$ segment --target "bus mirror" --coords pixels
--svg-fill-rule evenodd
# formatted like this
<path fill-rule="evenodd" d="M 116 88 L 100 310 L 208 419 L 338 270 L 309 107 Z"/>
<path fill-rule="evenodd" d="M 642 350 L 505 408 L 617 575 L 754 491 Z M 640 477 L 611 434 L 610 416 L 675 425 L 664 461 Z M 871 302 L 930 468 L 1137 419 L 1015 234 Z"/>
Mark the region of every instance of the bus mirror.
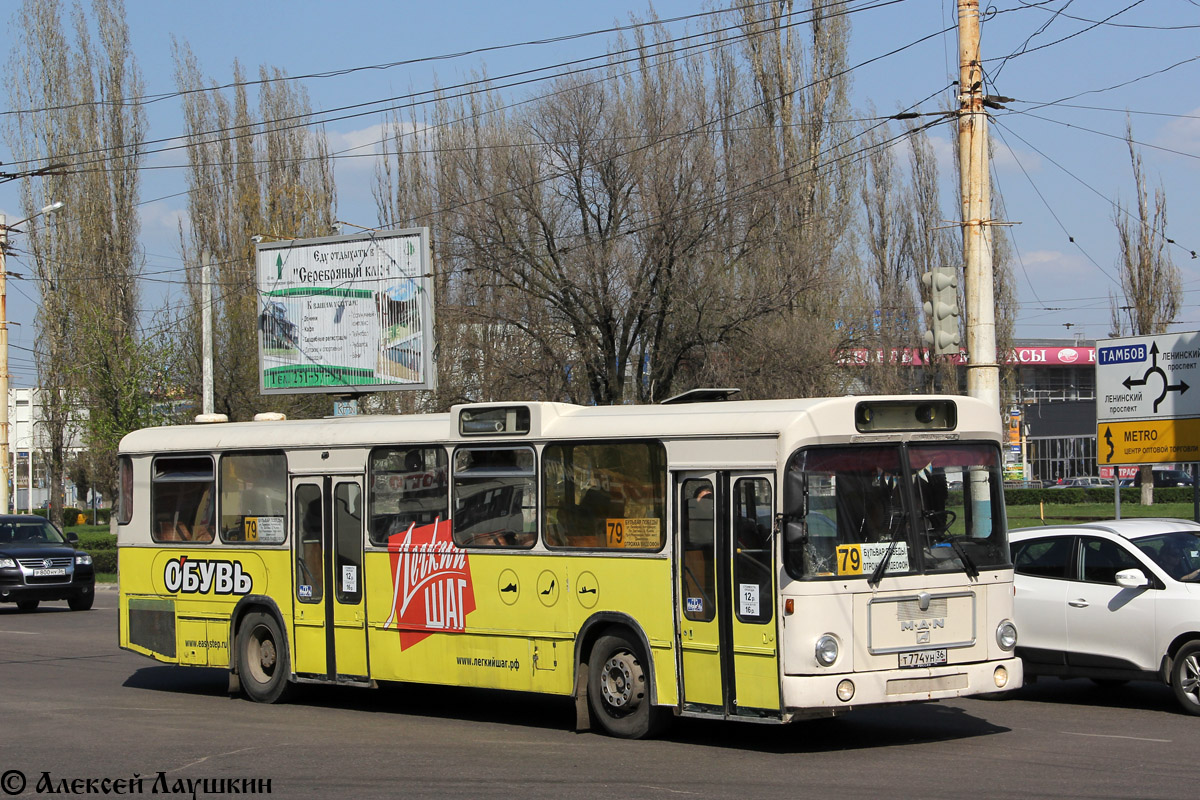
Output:
<path fill-rule="evenodd" d="M 786 519 L 803 519 L 806 513 L 807 486 L 804 473 L 790 468 L 785 474 L 783 497 L 783 514 Z"/>

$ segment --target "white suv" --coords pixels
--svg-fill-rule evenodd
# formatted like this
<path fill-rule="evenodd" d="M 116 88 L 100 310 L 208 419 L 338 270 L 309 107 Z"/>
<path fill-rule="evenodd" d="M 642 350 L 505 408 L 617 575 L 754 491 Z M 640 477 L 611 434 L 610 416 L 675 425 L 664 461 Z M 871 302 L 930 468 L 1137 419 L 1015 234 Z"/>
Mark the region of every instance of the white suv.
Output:
<path fill-rule="evenodd" d="M 1077 525 L 1018 529 L 1010 532 L 1015 575 L 1015 620 L 1021 633 L 1016 652 L 1023 660 L 1025 676 L 1089 677 L 1105 686 L 1132 680 L 1160 680 L 1170 685 L 1183 708 L 1191 714 L 1200 714 L 1200 523 L 1175 519 L 1128 519 Z"/>

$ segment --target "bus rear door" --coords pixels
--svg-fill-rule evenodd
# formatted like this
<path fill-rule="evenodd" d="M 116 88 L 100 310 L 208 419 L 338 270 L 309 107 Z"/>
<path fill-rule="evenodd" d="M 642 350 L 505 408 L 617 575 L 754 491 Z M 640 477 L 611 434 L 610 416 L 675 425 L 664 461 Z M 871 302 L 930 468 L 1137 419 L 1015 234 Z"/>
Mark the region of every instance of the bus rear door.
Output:
<path fill-rule="evenodd" d="M 678 473 L 675 483 L 679 594 L 679 640 L 682 669 L 684 710 L 729 716 L 778 716 L 780 704 L 775 598 L 775 566 L 772 535 L 773 509 L 773 479 L 771 475 L 721 472 Z"/>
<path fill-rule="evenodd" d="M 295 527 L 293 538 L 295 569 L 293 663 L 297 676 L 333 681 L 362 682 L 367 680 L 368 671 L 362 561 L 363 557 L 363 494 L 361 478 L 352 476 L 319 476 L 293 479 L 292 487 Z"/>

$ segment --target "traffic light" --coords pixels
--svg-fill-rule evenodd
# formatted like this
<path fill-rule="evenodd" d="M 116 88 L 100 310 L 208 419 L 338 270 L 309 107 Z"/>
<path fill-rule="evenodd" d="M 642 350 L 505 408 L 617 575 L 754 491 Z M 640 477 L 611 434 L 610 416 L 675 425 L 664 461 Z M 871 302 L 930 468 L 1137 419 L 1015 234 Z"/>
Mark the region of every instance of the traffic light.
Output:
<path fill-rule="evenodd" d="M 924 303 L 924 309 L 930 320 L 928 329 L 924 335 L 924 342 L 938 355 L 959 353 L 960 337 L 958 321 L 959 316 L 957 291 L 958 279 L 956 267 L 942 266 L 922 274 L 922 281 L 928 290 L 930 300 Z"/>

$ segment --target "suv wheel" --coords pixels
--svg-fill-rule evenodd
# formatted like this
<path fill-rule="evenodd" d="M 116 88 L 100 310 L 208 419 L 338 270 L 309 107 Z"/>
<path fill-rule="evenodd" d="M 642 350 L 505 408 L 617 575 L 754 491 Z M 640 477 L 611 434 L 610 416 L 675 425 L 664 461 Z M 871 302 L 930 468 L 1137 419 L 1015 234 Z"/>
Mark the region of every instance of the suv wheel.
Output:
<path fill-rule="evenodd" d="M 1171 685 L 1178 701 L 1187 712 L 1194 715 L 1200 715 L 1200 641 L 1193 641 L 1184 645 L 1177 653 L 1173 661 L 1171 671 Z"/>
<path fill-rule="evenodd" d="M 77 595 L 68 599 L 69 608 L 74 611 L 85 611 L 91 609 L 93 605 L 95 596 L 93 591 L 84 591 Z"/>
<path fill-rule="evenodd" d="M 25 612 L 32 611 L 37 609 L 39 605 L 40 600 L 22 600 L 17 602 L 18 611 Z"/>

